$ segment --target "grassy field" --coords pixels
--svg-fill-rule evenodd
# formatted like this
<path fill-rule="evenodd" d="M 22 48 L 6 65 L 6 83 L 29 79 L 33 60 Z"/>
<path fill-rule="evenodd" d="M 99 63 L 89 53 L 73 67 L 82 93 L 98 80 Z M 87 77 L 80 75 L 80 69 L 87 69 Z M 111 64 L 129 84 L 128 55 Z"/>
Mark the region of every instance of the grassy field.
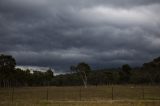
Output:
<path fill-rule="evenodd" d="M 88 88 L 78 87 L 32 87 L 10 88 L 0 88 L 0 106 L 159 106 L 160 104 L 160 86 L 131 86 L 127 85 L 129 86 L 99 86 L 97 87 L 93 86 L 89 86 Z"/>

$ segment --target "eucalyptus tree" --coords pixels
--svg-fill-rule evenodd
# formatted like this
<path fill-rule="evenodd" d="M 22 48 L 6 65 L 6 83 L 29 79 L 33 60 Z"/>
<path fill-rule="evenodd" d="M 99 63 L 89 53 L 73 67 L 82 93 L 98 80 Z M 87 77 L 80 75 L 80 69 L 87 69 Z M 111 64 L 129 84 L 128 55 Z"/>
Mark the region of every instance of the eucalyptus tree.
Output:
<path fill-rule="evenodd" d="M 15 75 L 14 77 L 15 71 L 16 61 L 12 56 L 8 55 L 1 54 L 0 57 L 0 72 L 1 82 L 4 87 L 12 85 L 10 84 L 13 83 L 14 78 L 15 80 Z"/>
<path fill-rule="evenodd" d="M 120 78 L 121 81 L 127 83 L 130 81 L 131 73 L 131 69 L 130 65 L 126 64 L 122 65 L 122 71 L 119 72 Z"/>
<path fill-rule="evenodd" d="M 72 72 L 74 72 L 78 73 L 82 80 L 85 88 L 87 88 L 88 76 L 89 72 L 90 74 L 91 69 L 89 65 L 86 63 L 82 62 L 80 63 L 76 66 L 71 66 L 70 68 Z"/>

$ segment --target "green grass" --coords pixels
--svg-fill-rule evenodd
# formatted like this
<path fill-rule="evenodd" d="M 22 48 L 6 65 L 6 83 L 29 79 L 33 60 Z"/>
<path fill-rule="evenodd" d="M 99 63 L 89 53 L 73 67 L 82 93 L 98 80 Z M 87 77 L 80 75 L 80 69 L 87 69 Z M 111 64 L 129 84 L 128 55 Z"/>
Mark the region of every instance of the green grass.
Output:
<path fill-rule="evenodd" d="M 91 86 L 87 87 L 89 88 L 73 87 L 48 87 L 50 88 L 44 87 L 28 87 L 14 88 L 14 93 L 12 88 L 0 88 L 0 106 L 159 106 L 160 104 L 160 87 L 158 86 L 131 86 L 127 85 L 129 86 L 113 86 L 113 96 L 112 93 L 112 86 L 97 86 L 99 87 Z M 47 98 L 47 88 L 48 90 L 48 101 Z M 113 98 L 115 100 L 112 100 L 112 96 Z"/>

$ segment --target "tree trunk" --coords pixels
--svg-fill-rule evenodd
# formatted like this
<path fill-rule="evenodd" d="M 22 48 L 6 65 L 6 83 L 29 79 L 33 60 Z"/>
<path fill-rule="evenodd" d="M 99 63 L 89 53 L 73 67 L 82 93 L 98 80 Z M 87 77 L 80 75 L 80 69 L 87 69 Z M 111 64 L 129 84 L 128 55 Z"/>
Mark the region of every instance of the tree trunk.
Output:
<path fill-rule="evenodd" d="M 83 77 L 82 73 L 80 73 L 80 75 L 81 77 L 85 88 L 87 88 L 87 78 L 85 73 Z"/>

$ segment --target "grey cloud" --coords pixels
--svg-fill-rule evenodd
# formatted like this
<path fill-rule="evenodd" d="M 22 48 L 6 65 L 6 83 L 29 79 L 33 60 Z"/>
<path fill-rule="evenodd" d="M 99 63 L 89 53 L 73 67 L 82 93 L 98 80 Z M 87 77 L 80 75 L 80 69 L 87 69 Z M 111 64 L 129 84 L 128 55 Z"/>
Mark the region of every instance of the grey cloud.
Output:
<path fill-rule="evenodd" d="M 85 61 L 92 65 L 93 68 L 117 67 L 125 63 L 128 63 L 135 66 L 140 65 L 144 62 L 157 56 L 159 56 L 160 52 L 159 45 L 160 47 L 160 15 L 158 12 L 160 8 L 160 0 L 139 0 L 135 1 L 131 0 L 82 0 L 78 1 L 72 0 L 52 0 L 54 1 L 46 0 L 0 0 L 0 52 L 13 55 L 16 58 L 18 65 L 29 65 L 51 67 L 55 68 L 57 70 L 68 70 L 70 65 L 75 64 L 81 61 Z"/>

